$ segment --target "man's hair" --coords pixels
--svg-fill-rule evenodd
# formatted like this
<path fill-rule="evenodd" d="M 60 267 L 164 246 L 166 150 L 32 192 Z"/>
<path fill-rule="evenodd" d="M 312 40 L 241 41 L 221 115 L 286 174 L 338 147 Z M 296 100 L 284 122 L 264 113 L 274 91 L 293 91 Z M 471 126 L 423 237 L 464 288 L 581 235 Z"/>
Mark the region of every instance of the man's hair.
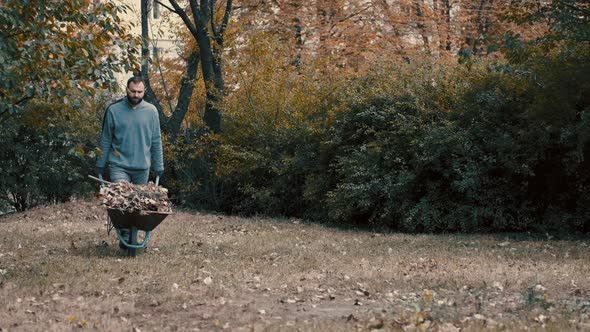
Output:
<path fill-rule="evenodd" d="M 127 83 L 127 87 L 129 87 L 130 83 L 135 83 L 135 84 L 139 83 L 143 83 L 145 87 L 145 84 L 144 79 L 140 76 L 132 76 L 132 77 L 128 79 Z"/>

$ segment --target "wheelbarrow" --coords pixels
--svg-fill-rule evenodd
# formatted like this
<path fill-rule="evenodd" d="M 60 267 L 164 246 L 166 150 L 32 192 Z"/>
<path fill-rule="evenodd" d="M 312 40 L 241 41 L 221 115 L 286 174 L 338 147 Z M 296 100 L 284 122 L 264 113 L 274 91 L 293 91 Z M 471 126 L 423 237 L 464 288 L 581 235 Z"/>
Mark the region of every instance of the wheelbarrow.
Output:
<path fill-rule="evenodd" d="M 133 212 L 131 213 L 115 209 L 107 209 L 109 221 L 107 227 L 107 235 L 112 227 L 115 229 L 118 240 L 119 239 L 121 247 L 127 251 L 128 256 L 135 257 L 137 249 L 145 249 L 152 230 L 156 228 L 171 212 L 155 212 L 149 211 Z M 141 243 L 138 243 L 138 235 L 139 231 L 146 232 Z"/>
<path fill-rule="evenodd" d="M 107 237 L 114 227 L 121 248 L 127 251 L 128 256 L 136 256 L 137 249 L 145 249 L 152 231 L 168 216 L 173 212 L 145 211 L 140 211 L 130 212 L 110 208 L 106 210 L 108 214 L 107 221 Z M 138 235 L 141 230 L 145 233 L 142 241 L 139 244 Z M 100 174 L 98 178 L 91 177 L 103 183 L 110 183 L 102 179 Z M 159 177 L 156 177 L 155 185 L 157 186 L 159 182 Z"/>

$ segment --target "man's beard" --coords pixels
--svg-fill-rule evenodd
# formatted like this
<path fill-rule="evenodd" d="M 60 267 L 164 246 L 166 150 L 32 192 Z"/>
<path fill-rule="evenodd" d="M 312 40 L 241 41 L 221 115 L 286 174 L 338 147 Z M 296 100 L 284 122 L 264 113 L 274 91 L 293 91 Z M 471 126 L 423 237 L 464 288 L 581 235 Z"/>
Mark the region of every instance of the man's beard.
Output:
<path fill-rule="evenodd" d="M 143 99 L 144 98 L 139 98 L 127 96 L 127 98 L 130 104 L 134 106 L 138 105 Z"/>

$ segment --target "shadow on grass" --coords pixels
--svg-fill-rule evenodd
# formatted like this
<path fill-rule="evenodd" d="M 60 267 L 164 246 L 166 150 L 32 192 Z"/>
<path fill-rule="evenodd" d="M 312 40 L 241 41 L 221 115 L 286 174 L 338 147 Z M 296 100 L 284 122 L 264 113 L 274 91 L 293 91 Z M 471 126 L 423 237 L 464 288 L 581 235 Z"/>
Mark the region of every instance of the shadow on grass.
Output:
<path fill-rule="evenodd" d="M 554 240 L 576 242 L 590 240 L 590 232 L 585 232 L 568 228 L 560 229 L 548 230 L 540 228 L 521 232 L 515 231 L 499 231 L 495 232 L 485 228 L 471 231 L 452 231 L 448 230 L 444 231 L 429 231 L 425 230 L 407 231 L 383 225 L 358 222 L 345 222 L 339 223 L 335 222 L 307 220 L 297 219 L 300 223 L 314 225 L 333 230 L 338 231 L 358 232 L 359 233 L 412 235 L 439 235 L 464 236 L 467 238 L 475 236 L 487 236 L 496 238 L 502 241 L 522 242 L 531 241 L 549 241 Z M 293 219 L 279 216 L 260 216 L 257 218 L 268 219 L 277 222 L 291 223 Z M 247 216 L 239 216 L 246 218 L 252 218 Z"/>
<path fill-rule="evenodd" d="M 92 258 L 135 258 L 129 256 L 126 250 L 121 249 L 118 245 L 110 245 L 104 240 L 99 243 L 91 243 L 80 245 L 75 251 L 74 249 L 74 254 L 81 257 Z M 136 256 L 141 256 L 146 254 L 144 249 L 138 249 L 136 252 Z"/>
<path fill-rule="evenodd" d="M 527 233 L 516 233 L 512 232 L 510 233 L 494 233 L 487 235 L 492 236 L 500 240 L 516 242 L 526 242 L 549 241 L 558 241 L 577 242 L 581 242 L 590 240 L 590 235 L 588 234 L 577 233 L 563 234 L 537 233 L 525 232 Z"/>

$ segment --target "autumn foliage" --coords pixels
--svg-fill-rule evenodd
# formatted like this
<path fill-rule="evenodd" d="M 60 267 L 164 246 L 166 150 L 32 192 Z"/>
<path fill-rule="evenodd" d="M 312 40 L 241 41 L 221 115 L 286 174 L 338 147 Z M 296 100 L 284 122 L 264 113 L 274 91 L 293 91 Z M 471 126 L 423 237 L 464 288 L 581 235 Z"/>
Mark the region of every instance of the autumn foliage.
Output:
<path fill-rule="evenodd" d="M 577 38 L 588 31 L 588 21 L 577 14 L 585 8 L 563 6 L 562 1 L 540 8 L 531 7 L 522 17 L 508 17 L 514 25 L 524 23 L 539 27 L 540 35 L 528 34 L 525 39 L 514 33 L 495 36 L 494 47 L 502 52 L 486 59 L 467 52 L 457 59 L 413 57 L 409 61 L 375 60 L 367 71 L 352 75 L 332 75 L 320 61 L 296 63 L 272 39 L 252 38 L 251 44 L 241 47 L 242 54 L 248 54 L 233 72 L 236 90 L 224 100 L 224 133 L 211 149 L 216 154 L 215 201 L 202 196 L 198 201 L 212 208 L 234 213 L 260 213 L 298 216 L 322 221 L 376 225 L 412 231 L 561 231 L 588 230 L 588 216 L 585 208 L 590 198 L 585 192 L 589 179 L 584 170 L 588 165 L 588 100 L 587 43 Z"/>
<path fill-rule="evenodd" d="M 81 106 L 80 99 L 95 95 L 98 89 L 117 89 L 114 79 L 114 73 L 134 69 L 136 39 L 127 33 L 126 26 L 117 15 L 128 8 L 108 1 L 91 4 L 81 0 L 62 1 L 42 0 L 27 1 L 19 0 L 3 1 L 0 8 L 0 122 L 23 109 L 26 103 L 35 98 L 44 100 L 57 99 L 63 103 L 77 107 Z"/>
<path fill-rule="evenodd" d="M 445 1 L 397 3 L 394 7 L 347 7 L 348 13 L 336 2 L 316 2 L 313 8 L 301 5 L 298 12 L 284 10 L 294 3 L 273 2 L 269 7 L 244 1 L 236 10 L 236 17 L 244 20 L 229 24 L 223 65 L 226 94 L 216 96 L 215 109 L 221 112 L 221 131 L 212 133 L 201 127 L 206 101 L 196 98 L 181 131 L 166 143 L 166 184 L 176 204 L 231 213 L 285 215 L 332 223 L 378 226 L 409 231 L 588 231 L 589 178 L 587 172 L 590 149 L 588 45 L 588 7 L 575 1 L 557 0 L 543 4 L 515 3 L 504 12 L 486 1 L 457 15 Z M 168 86 L 180 79 L 184 66 L 176 62 L 163 63 L 161 75 Z M 385 23 L 371 35 L 363 32 L 371 16 L 366 13 L 380 14 L 380 21 L 409 23 L 391 31 Z M 332 43 L 338 35 L 363 47 Z M 165 84 L 153 83 L 158 95 L 166 95 Z M 285 22 L 284 29 L 269 29 Z M 169 96 L 181 95 L 169 89 Z"/>

